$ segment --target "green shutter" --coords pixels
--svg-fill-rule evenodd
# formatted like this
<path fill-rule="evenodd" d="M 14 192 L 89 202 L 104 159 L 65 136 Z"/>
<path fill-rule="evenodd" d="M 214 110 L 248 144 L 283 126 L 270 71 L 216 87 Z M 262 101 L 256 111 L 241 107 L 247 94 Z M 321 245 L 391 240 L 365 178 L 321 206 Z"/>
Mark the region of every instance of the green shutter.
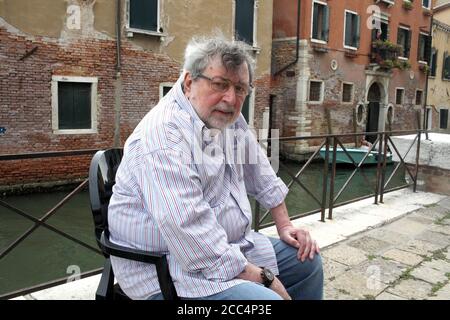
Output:
<path fill-rule="evenodd" d="M 359 48 L 360 40 L 360 16 L 358 15 L 356 15 L 355 18 L 354 31 L 355 29 L 355 41 L 354 43 L 356 48 Z"/>
<path fill-rule="evenodd" d="M 345 21 L 345 45 L 350 46 L 352 46 L 352 14 L 347 12 L 346 14 Z"/>
<path fill-rule="evenodd" d="M 445 51 L 443 57 L 442 74 L 442 79 L 446 79 L 447 77 L 446 73 L 448 53 L 449 52 Z"/>
<path fill-rule="evenodd" d="M 318 33 L 318 22 L 319 8 L 319 4 L 315 3 L 314 2 L 313 15 L 313 24 L 312 22 L 313 27 L 312 38 L 316 39 L 320 39 Z"/>
<path fill-rule="evenodd" d="M 62 130 L 69 129 L 91 129 L 91 83 L 82 83 L 60 82 L 58 84 L 58 128 Z"/>
<path fill-rule="evenodd" d="M 329 7 L 327 6 L 323 6 L 323 40 L 327 42 L 328 42 L 329 38 Z"/>
<path fill-rule="evenodd" d="M 254 19 L 254 0 L 236 0 L 235 15 L 235 39 L 243 41 L 253 46 L 254 33 L 253 29 Z"/>
<path fill-rule="evenodd" d="M 129 16 L 130 27 L 133 28 L 151 31 L 157 31 L 158 21 L 158 0 L 130 0 Z"/>
<path fill-rule="evenodd" d="M 411 30 L 408 30 L 406 33 L 406 39 L 405 44 L 406 42 L 405 57 L 408 58 L 409 58 L 410 54 L 411 42 L 412 35 Z"/>

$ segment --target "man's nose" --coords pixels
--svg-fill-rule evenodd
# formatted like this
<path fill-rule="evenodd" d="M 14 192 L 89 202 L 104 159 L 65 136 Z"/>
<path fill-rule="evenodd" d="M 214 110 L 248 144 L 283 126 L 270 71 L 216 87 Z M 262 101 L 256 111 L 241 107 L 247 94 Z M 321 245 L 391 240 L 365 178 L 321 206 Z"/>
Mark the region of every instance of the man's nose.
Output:
<path fill-rule="evenodd" d="M 237 98 L 236 94 L 236 90 L 234 85 L 230 85 L 230 86 L 226 92 L 224 93 L 223 100 L 228 103 L 232 105 L 234 105 L 236 102 L 236 98 Z"/>

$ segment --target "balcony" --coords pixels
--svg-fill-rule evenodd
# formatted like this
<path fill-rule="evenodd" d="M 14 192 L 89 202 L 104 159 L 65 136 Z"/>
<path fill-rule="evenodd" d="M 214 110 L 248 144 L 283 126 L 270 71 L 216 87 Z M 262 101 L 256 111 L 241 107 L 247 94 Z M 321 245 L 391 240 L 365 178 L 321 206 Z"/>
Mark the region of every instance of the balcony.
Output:
<path fill-rule="evenodd" d="M 372 48 L 370 58 L 370 62 L 378 65 L 382 69 L 389 70 L 393 68 L 408 69 L 410 66 L 408 61 L 402 61 L 398 59 L 398 57 L 402 49 L 402 47 L 389 41 L 376 40 L 372 42 Z"/>

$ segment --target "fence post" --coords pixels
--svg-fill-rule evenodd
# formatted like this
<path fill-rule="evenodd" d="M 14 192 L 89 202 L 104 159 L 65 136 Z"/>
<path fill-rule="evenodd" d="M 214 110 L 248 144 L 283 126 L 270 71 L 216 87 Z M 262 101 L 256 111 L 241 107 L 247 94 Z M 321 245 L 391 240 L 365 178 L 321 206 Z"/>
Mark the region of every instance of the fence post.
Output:
<path fill-rule="evenodd" d="M 416 192 L 417 186 L 417 182 L 419 166 L 420 149 L 421 137 L 421 130 L 418 130 L 418 135 L 417 146 L 416 155 L 415 172 L 414 183 L 413 187 L 413 191 Z"/>
<path fill-rule="evenodd" d="M 330 137 L 326 136 L 326 148 L 324 165 L 323 176 L 322 194 L 321 213 L 321 220 L 319 221 L 325 222 L 325 215 L 327 192 L 328 171 L 329 159 L 329 155 Z"/>
<path fill-rule="evenodd" d="M 332 215 L 334 204 L 334 187 L 336 172 L 336 165 L 337 151 L 336 153 L 337 147 L 337 142 L 338 138 L 337 137 L 333 137 L 333 155 L 332 168 L 332 172 L 330 182 L 330 191 L 328 207 L 328 219 L 332 220 Z"/>
<path fill-rule="evenodd" d="M 382 132 L 377 134 L 378 142 L 378 149 L 377 168 L 376 178 L 375 195 L 375 204 L 378 204 L 378 196 L 380 192 L 380 173 L 381 163 L 381 159 L 380 155 L 382 154 L 383 136 Z"/>
<path fill-rule="evenodd" d="M 388 140 L 389 134 L 385 132 L 384 135 L 384 148 L 383 161 L 383 165 L 381 173 L 380 193 L 380 203 L 383 203 L 384 191 L 384 185 L 386 169 L 387 155 L 387 150 Z"/>

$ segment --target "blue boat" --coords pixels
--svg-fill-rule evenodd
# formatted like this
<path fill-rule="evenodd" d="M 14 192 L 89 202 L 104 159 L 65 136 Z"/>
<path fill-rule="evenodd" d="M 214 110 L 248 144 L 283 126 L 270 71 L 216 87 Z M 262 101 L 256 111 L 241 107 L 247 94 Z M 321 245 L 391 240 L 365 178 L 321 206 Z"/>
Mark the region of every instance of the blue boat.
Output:
<path fill-rule="evenodd" d="M 352 157 L 355 164 L 360 163 L 366 154 L 368 150 L 367 149 L 351 148 L 346 148 L 347 153 Z M 336 164 L 353 164 L 352 160 L 349 157 L 342 148 L 338 147 L 336 150 Z M 363 165 L 374 164 L 378 164 L 378 159 L 379 151 L 371 151 L 367 156 L 363 164 Z M 333 160 L 333 147 L 329 147 L 329 164 L 332 164 Z M 320 155 L 322 159 L 325 159 L 326 150 L 325 146 L 320 149 Z M 392 163 L 392 152 L 387 154 L 386 162 L 387 164 Z M 383 161 L 383 158 L 380 159 Z"/>

